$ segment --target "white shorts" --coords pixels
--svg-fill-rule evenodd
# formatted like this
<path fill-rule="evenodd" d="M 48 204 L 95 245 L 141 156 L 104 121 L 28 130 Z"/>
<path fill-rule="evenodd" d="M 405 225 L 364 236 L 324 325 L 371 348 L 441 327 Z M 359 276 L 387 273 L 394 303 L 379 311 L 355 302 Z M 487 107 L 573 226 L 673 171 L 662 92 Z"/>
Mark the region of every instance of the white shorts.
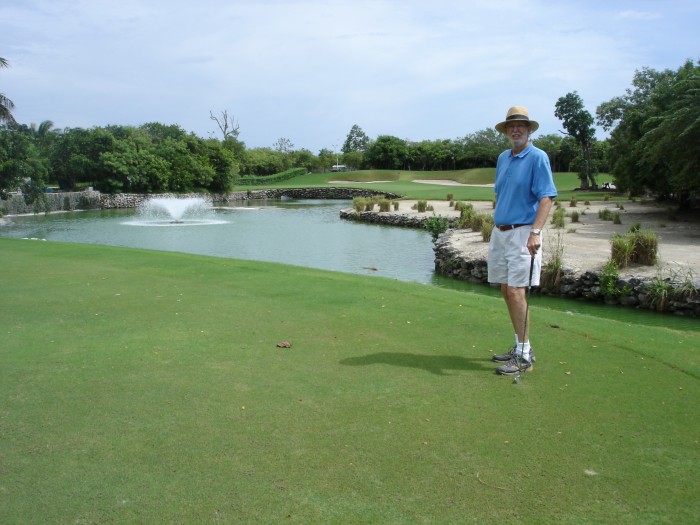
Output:
<path fill-rule="evenodd" d="M 492 233 L 489 245 L 488 260 L 488 282 L 493 283 L 506 284 L 512 287 L 518 287 L 539 286 L 542 257 L 542 246 L 534 257 L 534 263 L 532 269 L 532 279 L 530 283 L 531 256 L 527 247 L 527 242 L 532 228 L 530 224 L 506 231 L 502 231 L 495 227 Z"/>

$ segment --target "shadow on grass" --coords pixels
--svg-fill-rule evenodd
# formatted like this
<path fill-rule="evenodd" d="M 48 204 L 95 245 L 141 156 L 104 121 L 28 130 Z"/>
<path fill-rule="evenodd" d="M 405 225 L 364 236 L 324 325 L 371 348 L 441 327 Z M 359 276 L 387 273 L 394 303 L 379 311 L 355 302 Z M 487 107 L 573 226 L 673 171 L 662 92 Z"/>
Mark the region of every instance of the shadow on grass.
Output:
<path fill-rule="evenodd" d="M 340 364 L 348 366 L 364 366 L 378 364 L 383 364 L 395 366 L 421 369 L 436 375 L 450 375 L 446 371 L 493 371 L 492 361 L 487 358 L 466 358 L 461 356 L 437 355 L 423 355 L 408 353 L 399 353 L 381 352 L 363 356 L 353 357 L 341 360 Z"/>

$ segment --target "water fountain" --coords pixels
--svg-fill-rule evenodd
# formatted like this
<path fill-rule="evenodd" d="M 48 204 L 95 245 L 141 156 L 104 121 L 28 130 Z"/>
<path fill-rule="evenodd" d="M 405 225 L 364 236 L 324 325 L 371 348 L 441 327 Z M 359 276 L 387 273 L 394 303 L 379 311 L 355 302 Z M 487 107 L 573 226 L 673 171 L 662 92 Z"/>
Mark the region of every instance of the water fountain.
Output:
<path fill-rule="evenodd" d="M 211 204 L 206 199 L 199 197 L 178 198 L 174 197 L 160 197 L 147 200 L 138 207 L 136 218 L 123 224 L 141 226 L 182 226 L 223 224 L 227 221 L 214 219 Z"/>

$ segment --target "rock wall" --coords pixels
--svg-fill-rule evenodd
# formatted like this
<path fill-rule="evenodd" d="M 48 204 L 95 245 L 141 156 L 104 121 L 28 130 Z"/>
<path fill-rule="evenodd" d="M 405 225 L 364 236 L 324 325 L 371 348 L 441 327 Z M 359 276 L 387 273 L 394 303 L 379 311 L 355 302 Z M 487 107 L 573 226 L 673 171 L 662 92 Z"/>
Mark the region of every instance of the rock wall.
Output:
<path fill-rule="evenodd" d="M 0 212 L 4 215 L 13 215 L 75 210 L 96 209 L 100 209 L 100 193 L 93 191 L 86 191 L 82 192 L 44 193 L 41 198 L 35 204 L 27 204 L 21 194 L 15 194 L 11 195 L 5 200 L 0 200 Z"/>
<path fill-rule="evenodd" d="M 0 200 L 0 212 L 4 215 L 12 215 L 75 210 L 136 208 L 146 200 L 159 197 L 174 197 L 178 198 L 199 197 L 207 199 L 215 204 L 224 205 L 234 202 L 250 200 L 279 199 L 283 197 L 301 199 L 333 199 L 348 200 L 354 197 L 367 197 L 375 195 L 384 195 L 390 199 L 397 199 L 403 197 L 397 194 L 361 189 L 330 187 L 326 188 L 307 188 L 267 189 L 233 192 L 225 194 L 176 194 L 172 193 L 156 194 L 102 194 L 96 191 L 52 193 L 43 194 L 45 198 L 32 205 L 27 205 L 22 195 L 10 195 L 7 200 Z"/>
<path fill-rule="evenodd" d="M 388 212 L 366 211 L 358 212 L 353 209 L 345 209 L 340 212 L 341 219 L 363 222 L 403 227 L 419 228 L 423 228 L 425 222 L 431 215 L 422 216 L 412 215 L 408 215 L 392 212 Z M 450 227 L 455 226 L 458 218 L 449 217 L 448 222 Z"/>

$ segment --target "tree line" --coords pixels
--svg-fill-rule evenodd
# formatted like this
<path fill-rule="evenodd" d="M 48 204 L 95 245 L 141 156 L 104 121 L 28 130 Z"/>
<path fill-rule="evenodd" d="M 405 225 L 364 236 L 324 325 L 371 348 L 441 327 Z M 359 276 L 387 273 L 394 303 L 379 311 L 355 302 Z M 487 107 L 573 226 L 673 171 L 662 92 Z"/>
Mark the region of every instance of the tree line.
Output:
<path fill-rule="evenodd" d="M 324 149 L 315 154 L 306 149 L 296 149 L 289 139 L 281 138 L 270 148 L 248 148 L 239 138 L 239 126 L 227 112 L 210 116 L 221 132 L 221 138 L 201 138 L 175 125 L 149 123 L 136 127 L 130 126 L 54 129 L 51 121 L 28 125 L 17 123 L 12 115 L 14 105 L 4 94 L 0 94 L 0 196 L 19 188 L 29 198 L 38 195 L 46 185 L 54 184 L 67 191 L 90 185 L 103 192 L 136 192 L 140 193 L 205 191 L 228 192 L 241 176 L 265 176 L 296 168 L 325 172 L 340 164 L 355 169 L 454 170 L 495 166 L 497 156 L 509 146 L 506 137 L 489 128 L 454 139 L 412 141 L 389 135 L 370 139 L 357 124 L 352 126 L 340 151 Z M 637 194 L 647 192 L 688 205 L 700 199 L 700 118 L 700 71 L 697 63 L 688 61 L 678 69 L 658 71 L 647 68 L 637 71 L 627 92 L 597 107 L 595 120 L 576 91 L 557 99 L 553 114 L 562 121 L 563 132 L 534 138 L 533 143 L 547 153 L 554 171 L 574 171 L 579 173 L 582 188 L 596 187 L 598 172 L 610 172 L 619 190 Z M 594 122 L 611 135 L 601 142 L 595 138 Z M 0 68 L 8 67 L 7 61 L 0 58 Z"/>

